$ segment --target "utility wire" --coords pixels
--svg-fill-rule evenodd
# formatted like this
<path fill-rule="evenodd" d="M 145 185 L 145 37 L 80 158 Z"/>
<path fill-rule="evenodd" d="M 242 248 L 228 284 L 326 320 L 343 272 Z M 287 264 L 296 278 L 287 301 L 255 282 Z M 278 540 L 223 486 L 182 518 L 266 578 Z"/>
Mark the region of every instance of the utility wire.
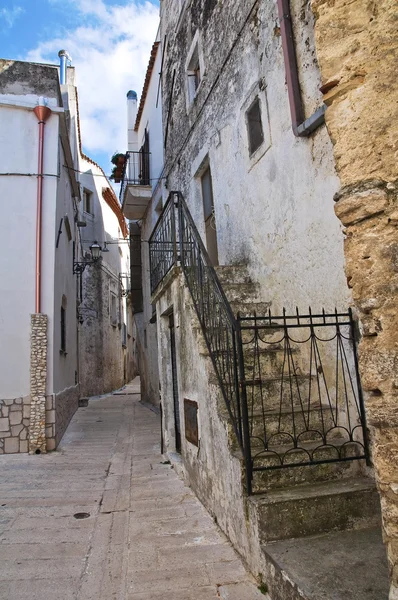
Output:
<path fill-rule="evenodd" d="M 109 175 L 98 174 L 85 171 L 80 171 L 82 170 L 75 169 L 66 165 L 63 166 L 68 169 L 85 175 L 89 175 L 95 177 L 100 177 L 110 179 Z M 149 179 L 149 181 L 158 181 L 161 179 L 166 179 L 166 177 L 159 176 L 161 177 L 153 178 Z"/>
<path fill-rule="evenodd" d="M 59 178 L 60 176 L 59 174 L 47 173 L 42 174 L 34 173 L 19 173 L 10 172 L 6 173 L 0 173 L 0 176 L 13 176 L 32 177 L 36 177 L 40 176 L 47 177 L 52 177 Z"/>

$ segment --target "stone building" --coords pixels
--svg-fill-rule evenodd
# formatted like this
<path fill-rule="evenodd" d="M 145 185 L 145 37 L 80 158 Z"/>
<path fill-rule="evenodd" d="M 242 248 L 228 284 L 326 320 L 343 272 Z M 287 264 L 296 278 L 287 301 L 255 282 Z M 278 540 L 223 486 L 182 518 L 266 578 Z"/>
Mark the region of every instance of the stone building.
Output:
<path fill-rule="evenodd" d="M 2 159 L 0 228 L 4 244 L 13 251 L 3 253 L 1 261 L 0 340 L 0 453 L 41 452 L 55 449 L 78 405 L 79 396 L 102 394 L 118 388 L 131 379 L 135 372 L 131 354 L 132 326 L 129 301 L 130 287 L 130 270 L 128 228 L 117 199 L 102 169 L 82 152 L 78 106 L 73 67 L 67 67 L 68 53 L 60 51 L 61 67 L 8 60 L 0 60 L 0 150 Z"/>
<path fill-rule="evenodd" d="M 149 237 L 162 209 L 164 192 L 163 179 L 163 151 L 161 85 L 160 76 L 162 57 L 160 41 L 158 35 L 151 53 L 139 106 L 137 106 L 137 94 L 131 90 L 127 95 L 128 139 L 128 161 L 120 197 L 124 215 L 131 221 L 132 307 L 134 323 L 134 342 L 141 381 L 141 393 L 143 401 L 159 406 L 159 387 L 157 341 L 156 314 L 151 301 L 149 251 Z"/>
<path fill-rule="evenodd" d="M 66 80 L 65 87 L 68 97 L 68 117 L 78 151 L 76 155 L 81 199 L 76 219 L 78 224 L 78 243 L 75 249 L 75 261 L 81 265 L 76 267 L 78 329 L 79 376 L 80 394 L 84 397 L 104 394 L 120 388 L 134 376 L 135 370 L 131 351 L 132 325 L 130 302 L 130 256 L 128 228 L 116 196 L 102 168 L 83 152 L 80 125 L 78 93 L 75 83 L 75 69 L 69 65 L 66 70 Z M 94 244 L 99 245 L 100 259 L 90 265 L 90 247 Z"/>
<path fill-rule="evenodd" d="M 142 219 L 142 250 L 149 239 L 151 297 L 144 300 L 148 316 L 155 306 L 163 437 L 167 452 L 255 574 L 259 574 L 273 599 L 329 597 L 332 580 L 335 599 L 353 595 L 374 600 L 388 595 L 387 566 L 381 536 L 380 505 L 372 465 L 376 467 L 392 580 L 390 598 L 396 598 L 394 509 L 396 480 L 393 395 L 393 255 L 395 163 L 391 163 L 393 127 L 387 127 L 387 112 L 379 111 L 370 148 L 365 151 L 370 122 L 372 92 L 387 95 L 377 103 L 392 107 L 393 80 L 392 3 L 386 2 L 382 16 L 375 4 L 318 1 L 162 0 L 160 34 L 164 156 L 162 213 L 151 233 L 161 203 L 152 201 L 152 190 L 147 190 L 145 209 L 137 218 Z M 364 391 L 358 376 L 357 342 L 361 336 L 359 360 Z M 359 308 L 359 328 L 349 307 Z M 385 252 L 375 234 L 388 242 Z M 375 53 L 367 45 L 369 39 L 378 47 Z M 389 47 L 385 65 L 380 59 Z M 385 269 L 376 277 L 377 264 Z M 137 189 L 136 199 L 146 191 Z"/>
<path fill-rule="evenodd" d="M 88 251 L 89 245 L 96 241 L 102 247 L 102 260 L 92 268 L 85 269 L 82 275 L 82 288 L 78 308 L 80 325 L 79 330 L 80 385 L 82 396 L 100 395 L 119 388 L 132 379 L 136 372 L 132 354 L 132 315 L 130 299 L 130 265 L 129 232 L 117 198 L 113 190 L 109 185 L 101 168 L 87 157 L 83 156 L 80 162 L 83 201 L 81 217 L 86 224 L 81 230 L 81 246 L 83 254 Z"/>
<path fill-rule="evenodd" d="M 1 263 L 0 337 L 1 341 L 0 358 L 0 452 L 41 452 L 55 448 L 78 404 L 79 391 L 78 380 L 76 301 L 76 281 L 73 272 L 73 249 L 77 240 L 75 217 L 80 199 L 80 190 L 75 171 L 77 150 L 68 127 L 65 87 L 59 84 L 58 67 L 8 60 L 0 60 L 0 148 L 2 164 L 0 222 L 2 243 L 8 251 L 2 253 Z"/>

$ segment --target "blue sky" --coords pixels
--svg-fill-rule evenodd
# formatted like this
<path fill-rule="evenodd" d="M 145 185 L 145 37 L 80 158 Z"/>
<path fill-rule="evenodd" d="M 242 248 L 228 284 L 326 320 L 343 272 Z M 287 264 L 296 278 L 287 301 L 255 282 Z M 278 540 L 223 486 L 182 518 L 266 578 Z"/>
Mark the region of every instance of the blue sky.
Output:
<path fill-rule="evenodd" d="M 152 44 L 155 39 L 158 23 L 159 0 L 0 0 L 0 58 L 28 60 L 40 62 L 58 63 L 58 50 L 65 48 L 72 57 L 72 63 L 76 70 L 76 77 L 79 96 L 83 145 L 85 152 L 102 166 L 108 175 L 110 171 L 109 157 L 116 151 L 126 151 L 126 94 L 129 89 L 135 89 L 140 96 Z"/>

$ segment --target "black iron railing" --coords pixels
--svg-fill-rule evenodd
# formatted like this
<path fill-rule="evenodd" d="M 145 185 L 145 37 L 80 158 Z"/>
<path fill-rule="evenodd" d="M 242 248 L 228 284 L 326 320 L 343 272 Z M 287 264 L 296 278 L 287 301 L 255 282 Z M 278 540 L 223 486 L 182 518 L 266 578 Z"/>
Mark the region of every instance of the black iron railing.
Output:
<path fill-rule="evenodd" d="M 149 242 L 150 272 L 151 292 L 153 293 L 160 283 L 171 269 L 176 264 L 178 259 L 177 249 L 178 239 L 177 241 L 176 219 L 177 207 L 174 193 L 170 195 L 150 237 Z"/>
<path fill-rule="evenodd" d="M 274 316 L 270 313 L 265 317 L 238 317 L 240 342 L 242 346 L 242 402 L 247 406 L 249 434 L 245 450 L 251 457 L 250 463 L 253 472 L 334 462 L 369 459 L 364 407 L 359 377 L 355 338 L 355 324 L 351 312 L 312 314 L 310 308 L 308 314 Z"/>
<path fill-rule="evenodd" d="M 145 186 L 151 185 L 150 174 L 150 153 L 141 148 L 139 151 L 130 151 L 126 153 L 126 157 L 119 197 L 121 202 L 123 201 L 125 190 L 128 185 Z"/>
<path fill-rule="evenodd" d="M 183 198 L 179 194 L 178 199 L 178 209 L 180 260 L 207 346 L 217 377 L 238 441 L 243 451 L 243 438 L 237 352 L 237 332 L 236 321 L 229 303 L 187 206 Z"/>
<path fill-rule="evenodd" d="M 243 451 L 242 428 L 242 420 L 240 411 L 238 365 L 236 341 L 236 320 L 214 269 L 182 195 L 177 192 L 172 192 L 154 229 L 149 241 L 150 255 L 151 285 L 152 293 L 175 264 L 179 263 L 185 275 L 195 308 L 224 399 L 239 443 Z"/>
<path fill-rule="evenodd" d="M 180 264 L 189 288 L 204 337 L 245 463 L 247 492 L 252 493 L 253 476 L 256 472 L 325 463 L 369 459 L 364 407 L 359 377 L 355 338 L 355 326 L 351 311 L 339 313 L 304 314 L 274 316 L 270 313 L 266 316 L 235 317 L 186 204 L 180 193 L 172 192 L 150 238 L 151 287 L 154 291 L 174 265 Z"/>

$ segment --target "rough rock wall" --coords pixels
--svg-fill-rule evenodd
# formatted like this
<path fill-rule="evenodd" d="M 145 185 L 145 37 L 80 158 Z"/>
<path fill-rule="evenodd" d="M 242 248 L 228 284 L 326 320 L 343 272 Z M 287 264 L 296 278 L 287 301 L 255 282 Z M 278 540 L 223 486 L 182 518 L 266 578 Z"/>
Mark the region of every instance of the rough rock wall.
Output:
<path fill-rule="evenodd" d="M 81 396 L 87 396 L 100 395 L 119 388 L 124 384 L 124 357 L 121 339 L 120 296 L 118 276 L 96 264 L 84 272 L 83 300 L 81 307 L 83 322 L 79 332 L 80 338 L 79 348 L 81 369 L 80 374 Z M 117 307 L 116 321 L 112 321 L 110 311 L 110 293 L 116 295 Z"/>
<path fill-rule="evenodd" d="M 398 39 L 397 35 L 398 9 L 395 0 L 311 0 L 316 19 L 316 45 L 327 109 L 326 122 L 333 145 L 337 171 L 341 181 L 341 188 L 336 198 L 335 212 L 346 228 L 345 252 L 347 277 L 363 326 L 363 336 L 360 346 L 360 370 L 366 397 L 367 416 L 372 435 L 372 451 L 382 506 L 384 532 L 391 572 L 390 600 L 398 598 L 398 392 L 398 297 L 398 205 L 397 201 L 398 179 L 397 145 L 398 135 L 398 84 L 396 75 L 398 64 Z"/>
<path fill-rule="evenodd" d="M 31 341 L 30 382 L 31 400 L 29 442 L 29 453 L 35 453 L 46 452 L 46 396 L 47 374 L 47 335 L 48 317 L 44 314 L 31 314 Z"/>

